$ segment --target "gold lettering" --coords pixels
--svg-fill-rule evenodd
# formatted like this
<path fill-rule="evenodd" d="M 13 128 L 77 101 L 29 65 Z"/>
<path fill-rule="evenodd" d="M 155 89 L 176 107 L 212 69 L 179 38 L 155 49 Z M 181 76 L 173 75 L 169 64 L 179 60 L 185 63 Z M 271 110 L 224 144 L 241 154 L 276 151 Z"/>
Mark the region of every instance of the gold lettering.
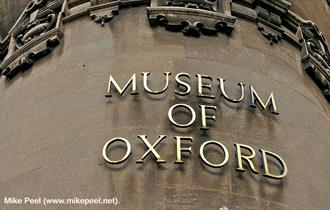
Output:
<path fill-rule="evenodd" d="M 166 82 L 165 86 L 162 90 L 158 91 L 152 91 L 148 86 L 148 75 L 151 73 L 149 72 L 144 72 L 140 73 L 143 75 L 143 84 L 144 88 L 147 92 L 151 94 L 156 94 L 154 95 L 163 93 L 167 90 L 169 83 L 169 75 L 171 75 L 171 72 L 164 72 L 164 74 L 166 77 Z"/>
<path fill-rule="evenodd" d="M 174 138 L 176 139 L 177 147 L 176 145 L 177 151 L 177 158 L 175 162 L 177 164 L 182 164 L 184 163 L 182 159 L 182 152 L 189 152 L 191 155 L 191 146 L 187 148 L 182 148 L 181 145 L 181 140 L 188 140 L 192 142 L 193 142 L 193 138 L 192 137 L 184 136 L 175 136 Z"/>
<path fill-rule="evenodd" d="M 215 97 L 214 95 L 206 94 L 203 92 L 204 87 L 206 89 L 212 90 L 210 89 L 212 89 L 212 85 L 211 84 L 207 84 L 203 83 L 203 79 L 207 79 L 211 81 L 212 83 L 212 77 L 211 77 L 207 75 L 196 74 L 196 76 L 198 80 L 198 92 L 197 96 L 199 97 L 208 98 L 214 99 Z"/>
<path fill-rule="evenodd" d="M 138 138 L 140 138 L 149 149 L 148 150 L 141 158 L 142 159 L 137 160 L 136 163 L 141 163 L 145 162 L 142 160 L 151 152 L 157 158 L 156 162 L 159 163 L 165 163 L 166 161 L 162 159 L 155 149 L 154 149 L 162 140 L 166 138 L 166 135 L 160 135 L 158 140 L 152 145 L 149 142 L 146 135 L 139 135 Z"/>
<path fill-rule="evenodd" d="M 234 99 L 229 97 L 225 91 L 224 82 L 225 80 L 221 78 L 218 78 L 220 85 L 219 83 L 221 91 L 221 92 L 225 99 L 229 101 L 230 102 L 234 103 L 238 103 L 242 101 L 244 98 L 244 84 L 240 83 L 237 84 L 240 86 L 241 92 L 241 97 L 238 99 Z"/>
<path fill-rule="evenodd" d="M 131 152 L 131 147 L 130 143 L 126 139 L 118 137 L 117 137 L 108 141 L 104 146 L 102 151 L 102 155 L 105 161 L 111 164 L 118 164 L 123 162 L 130 156 Z M 127 148 L 126 153 L 122 159 L 114 161 L 115 160 L 110 160 L 110 159 L 107 154 L 107 151 L 109 147 L 112 143 L 117 142 L 115 141 L 120 141 L 125 143 Z"/>
<path fill-rule="evenodd" d="M 123 94 L 131 83 L 132 83 L 132 90 L 131 95 L 135 95 L 139 93 L 137 92 L 136 79 L 136 74 L 134 73 L 130 79 L 126 84 L 124 87 L 125 88 L 120 88 L 120 87 L 110 73 L 110 76 L 108 86 L 107 92 L 105 96 L 106 97 L 112 97 L 111 90 L 111 84 L 113 84 L 116 89 L 119 93 L 120 95 L 124 95 Z"/>
<path fill-rule="evenodd" d="M 260 149 L 260 151 L 262 155 L 262 167 L 263 167 L 265 172 L 264 175 L 266 177 L 268 177 L 276 179 L 281 179 L 287 176 L 288 172 L 288 168 L 286 164 L 282 158 L 278 155 L 275 153 L 268 151 Z M 270 156 L 277 160 L 280 163 L 281 167 L 281 174 L 279 175 L 275 175 L 270 173 L 268 163 L 267 156 Z"/>
<path fill-rule="evenodd" d="M 229 157 L 229 153 L 226 147 L 222 144 L 220 142 L 214 141 L 210 140 L 212 141 L 207 141 L 202 144 L 200 148 L 200 156 L 203 162 L 209 166 L 211 167 L 218 168 L 219 168 L 225 165 L 228 161 Z M 220 146 L 224 153 L 224 158 L 223 162 L 222 162 L 218 164 L 214 164 L 210 162 L 205 158 L 204 151 L 204 147 L 210 144 L 211 144 L 212 144 Z"/>
<path fill-rule="evenodd" d="M 275 98 L 273 93 L 272 91 L 266 103 L 263 102 L 257 93 L 252 85 L 250 85 L 250 92 L 251 100 L 250 107 L 256 108 L 256 104 L 257 102 L 264 111 L 268 106 L 271 108 L 271 112 L 278 115 L 280 113 L 277 111 L 277 107 L 275 102 Z"/>
<path fill-rule="evenodd" d="M 241 144 L 234 143 L 236 144 L 234 144 L 236 147 L 236 152 L 238 167 L 236 169 L 237 171 L 241 171 L 243 172 L 246 170 L 243 167 L 242 159 L 243 160 L 245 160 L 248 164 L 252 172 L 258 174 L 258 172 L 255 168 L 253 163 L 252 160 L 255 156 L 256 154 L 253 148 L 247 145 Z M 243 156 L 241 150 L 241 148 L 243 148 L 247 150 L 252 154 L 248 156 Z"/>

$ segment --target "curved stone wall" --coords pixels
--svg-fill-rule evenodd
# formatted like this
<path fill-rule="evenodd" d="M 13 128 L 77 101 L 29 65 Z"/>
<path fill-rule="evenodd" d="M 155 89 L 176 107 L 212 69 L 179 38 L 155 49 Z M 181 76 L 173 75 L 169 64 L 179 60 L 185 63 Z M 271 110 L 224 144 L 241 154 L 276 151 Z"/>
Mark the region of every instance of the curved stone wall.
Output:
<path fill-rule="evenodd" d="M 258 29 L 271 45 L 278 43 L 283 39 L 295 46 L 301 51 L 301 57 L 302 67 L 321 89 L 326 99 L 330 102 L 330 52 L 326 38 L 314 22 L 302 18 L 289 8 L 293 5 L 285 0 L 256 0 L 248 1 L 244 0 L 228 1 L 228 0 L 209 2 L 197 0 L 186 2 L 167 0 L 153 0 L 149 1 L 143 0 L 124 0 L 120 1 L 104 0 L 31 0 L 7 35 L 0 43 L 0 72 L 8 79 L 13 78 L 16 74 L 29 68 L 38 60 L 48 54 L 59 44 L 64 33 L 64 24 L 82 16 L 89 15 L 92 20 L 103 27 L 105 23 L 111 20 L 119 13 L 119 9 L 132 6 L 150 4 L 147 8 L 147 16 L 151 26 L 162 26 L 171 31 L 181 31 L 184 35 L 198 37 L 202 35 L 214 35 L 218 33 L 224 33 L 230 37 L 233 30 L 237 16 L 256 23 Z M 317 18 L 325 25 L 324 18 Z"/>
<path fill-rule="evenodd" d="M 78 17 L 72 16 L 64 22 L 58 45 L 26 71 L 19 71 L 9 81 L 2 75 L 0 85 L 0 138 L 1 164 L 5 170 L 0 175 L 0 196 L 67 198 L 75 197 L 86 198 L 105 198 L 118 197 L 120 203 L 117 207 L 123 209 L 217 209 L 225 207 L 232 209 L 325 209 L 329 207 L 330 188 L 329 177 L 330 171 L 326 164 L 329 157 L 329 104 L 317 85 L 306 74 L 301 63 L 301 52 L 297 47 L 285 41 L 272 45 L 262 35 L 253 21 L 237 18 L 230 36 L 220 33 L 210 36 L 191 37 L 165 30 L 162 26 L 150 27 L 144 6 L 123 8 L 117 16 L 102 27 L 84 13 Z M 235 143 L 248 145 L 256 151 L 260 148 L 274 152 L 284 159 L 289 169 L 287 177 L 279 180 L 274 180 L 263 176 L 259 152 L 253 160 L 259 174 L 254 174 L 244 162 L 245 172 L 237 172 Z M 199 158 L 199 150 L 202 143 L 209 140 L 219 141 L 227 147 L 229 154 L 229 161 L 224 167 L 216 169 L 207 167 Z M 122 165 L 108 165 L 102 157 L 102 150 L 105 143 L 113 137 L 124 137 L 132 144 L 132 155 Z M 170 124 L 167 113 L 171 106 L 180 103 L 188 104 L 196 110 L 197 122 L 187 129 L 178 129 Z M 122 87 L 134 73 L 136 73 L 138 95 L 125 94 L 121 96 L 114 91 L 112 99 L 104 97 L 110 73 Z M 253 85 L 263 100 L 273 91 L 279 115 L 273 115 L 269 111 L 250 107 L 249 85 Z M 147 157 L 142 165 L 135 162 L 148 150 L 137 135 L 147 135 L 150 142 L 156 142 L 160 135 L 168 136 L 155 148 L 167 163 L 157 164 L 151 154 Z M 210 75 L 213 79 L 211 92 L 217 97 L 211 100 L 197 97 L 197 74 Z M 216 120 L 208 131 L 201 131 L 200 104 L 217 106 Z M 194 141 L 183 145 L 187 147 L 191 145 L 191 155 L 184 153 L 184 165 L 174 164 L 176 158 L 176 143 L 173 136 L 192 136 Z M 169 87 L 165 93 L 156 96 L 146 93 L 143 89 L 141 72 L 150 72 L 150 88 L 157 90 L 164 86 L 164 72 L 171 72 Z M 245 99 L 236 105 L 220 97 L 217 77 L 224 78 L 228 95 L 239 98 L 238 82 L 245 83 Z M 176 84 L 174 77 L 181 72 L 187 72 L 191 75 L 190 82 L 192 91 L 188 96 L 179 97 L 175 94 Z M 223 153 L 216 147 L 210 147 L 206 155 L 210 161 L 217 162 L 223 160 Z M 113 159 L 123 156 L 124 148 L 119 146 L 112 149 L 111 155 Z M 73 205 L 51 206 L 47 208 L 78 208 Z M 278 173 L 276 163 L 270 162 L 270 168 Z M 26 209 L 30 205 L 14 205 L 15 208 Z M 33 208 L 45 209 L 44 205 L 34 205 Z M 79 206 L 79 208 L 95 208 L 95 206 Z M 183 121 L 188 116 L 179 114 Z M 13 208 L 1 203 L 2 208 Z"/>

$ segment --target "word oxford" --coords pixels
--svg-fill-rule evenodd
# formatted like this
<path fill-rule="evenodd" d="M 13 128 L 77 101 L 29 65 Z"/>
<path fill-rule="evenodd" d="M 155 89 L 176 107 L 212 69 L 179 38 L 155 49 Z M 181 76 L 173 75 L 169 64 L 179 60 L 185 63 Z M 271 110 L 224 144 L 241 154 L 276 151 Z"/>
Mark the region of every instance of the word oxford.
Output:
<path fill-rule="evenodd" d="M 220 168 L 226 165 L 229 159 L 229 153 L 225 145 L 218 141 L 210 140 L 205 142 L 200 146 L 199 155 L 203 163 L 210 167 L 215 168 Z M 127 139 L 120 137 L 115 137 L 107 142 L 104 146 L 102 151 L 102 155 L 105 161 L 110 164 L 118 164 L 122 163 L 128 159 L 131 154 L 132 148 L 130 143 Z M 263 175 L 270 178 L 277 179 L 281 179 L 287 176 L 288 172 L 287 166 L 284 160 L 277 154 L 273 152 L 262 149 L 260 149 L 261 157 L 261 167 L 264 171 L 263 170 Z M 253 158 L 255 158 L 256 154 L 255 150 L 251 147 L 247 145 L 235 143 L 236 150 L 237 166 L 236 170 L 240 172 L 244 172 L 243 161 L 245 161 L 250 169 L 253 173 L 257 174 L 259 173 L 255 166 L 253 162 Z M 145 144 L 148 150 L 142 155 L 140 159 L 136 160 L 136 164 L 143 164 L 146 157 L 151 153 L 155 158 L 157 163 L 166 163 L 166 159 L 162 158 L 155 148 L 158 145 L 166 138 L 166 135 L 160 135 L 158 140 L 152 145 L 147 138 L 147 135 L 138 135 L 137 137 Z M 175 164 L 184 164 L 182 157 L 182 152 L 192 153 L 192 147 L 182 147 L 182 141 L 186 141 L 193 142 L 193 137 L 187 136 L 174 136 L 176 143 L 176 159 Z M 217 163 L 213 163 L 206 158 L 204 154 L 206 149 L 207 145 L 213 145 L 217 147 L 223 152 L 223 158 L 222 162 Z M 125 144 L 126 152 L 122 158 L 118 160 L 112 160 L 110 157 L 110 145 L 116 142 L 121 142 Z M 268 161 L 271 156 L 273 163 L 275 159 L 279 163 L 280 167 L 280 174 L 274 174 L 270 171 Z M 250 155 L 245 155 L 247 151 Z M 242 152 L 243 149 L 246 152 Z"/>

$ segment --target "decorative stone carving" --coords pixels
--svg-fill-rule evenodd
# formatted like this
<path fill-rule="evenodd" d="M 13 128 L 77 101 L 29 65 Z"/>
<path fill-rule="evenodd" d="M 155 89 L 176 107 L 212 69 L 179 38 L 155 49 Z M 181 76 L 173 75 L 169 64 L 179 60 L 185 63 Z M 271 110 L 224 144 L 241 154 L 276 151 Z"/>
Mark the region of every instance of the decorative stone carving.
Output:
<path fill-rule="evenodd" d="M 271 45 L 274 43 L 278 43 L 282 38 L 282 33 L 272 29 L 271 27 L 266 26 L 266 25 L 259 22 L 257 22 L 258 30 L 261 31 L 262 35 L 269 40 Z"/>
<path fill-rule="evenodd" d="M 270 41 L 270 44 L 277 43 L 282 39 L 282 36 L 283 30 L 281 29 L 282 21 L 280 16 L 273 13 L 259 6 L 258 5 L 255 9 L 257 14 L 257 18 L 256 21 L 258 28 L 259 31 L 261 31 L 262 35 Z"/>
<path fill-rule="evenodd" d="M 291 43 L 298 47 L 302 52 L 302 62 L 304 70 L 313 78 L 322 90 L 327 100 L 330 102 L 330 55 L 327 41 L 314 23 L 304 20 L 289 10 L 291 4 L 284 0 L 253 0 L 249 1 L 245 0 L 238 0 L 232 5 L 233 13 L 251 20 L 256 21 L 259 31 L 269 40 L 271 44 L 276 43 L 283 38 L 287 39 Z"/>
<path fill-rule="evenodd" d="M 101 24 L 102 28 L 104 26 L 105 22 L 110 21 L 114 16 L 119 14 L 119 2 L 121 1 L 115 0 L 116 1 L 110 0 L 92 0 L 92 7 L 91 7 L 87 10 L 90 12 L 90 16 L 92 20 L 93 20 L 97 23 Z"/>
<path fill-rule="evenodd" d="M 166 0 L 164 4 L 166 6 L 182 7 L 198 9 L 206 10 L 211 11 L 216 11 L 215 6 L 215 5 L 208 2 L 207 1 L 203 2 L 198 2 L 194 3 L 179 1 L 178 2 L 173 0 Z"/>
<path fill-rule="evenodd" d="M 302 56 L 301 60 L 303 65 L 304 70 L 314 79 L 323 92 L 328 101 L 330 101 L 330 55 L 328 46 L 325 38 L 314 23 L 310 22 L 306 22 L 301 25 L 299 29 L 300 39 L 302 46 Z"/>
<path fill-rule="evenodd" d="M 61 24 L 61 20 L 64 7 L 63 6 L 63 0 L 31 0 L 18 20 L 8 34 L 7 48 L 7 53 L 0 66 L 1 71 L 3 75 L 10 79 L 19 72 L 23 71 L 32 66 L 34 62 L 49 53 L 55 46 L 59 44 L 62 35 Z"/>
<path fill-rule="evenodd" d="M 147 16 L 151 26 L 160 25 L 171 31 L 182 31 L 185 35 L 198 37 L 202 34 L 211 35 L 220 32 L 230 35 L 233 29 L 236 18 L 232 15 L 239 16 L 251 21 L 255 22 L 262 35 L 269 40 L 270 44 L 277 43 L 284 38 L 302 51 L 301 61 L 304 69 L 316 82 L 330 103 L 330 56 L 328 44 L 325 38 L 314 23 L 305 20 L 289 10 L 291 3 L 285 0 L 233 0 L 188 0 L 31 0 L 21 16 L 3 41 L 0 42 L 0 69 L 7 78 L 11 78 L 17 73 L 30 67 L 38 59 L 49 53 L 60 42 L 63 32 L 62 24 L 71 21 L 76 18 L 89 15 L 91 19 L 103 26 L 117 14 L 120 8 L 128 6 L 147 4 Z"/>
<path fill-rule="evenodd" d="M 207 34 L 205 35 L 215 34 L 218 32 L 223 32 L 229 36 L 234 28 L 234 23 L 236 18 L 227 13 L 227 14 L 220 12 L 221 10 L 228 11 L 224 9 L 229 7 L 220 7 L 218 1 L 211 2 L 203 0 L 180 1 L 176 0 L 169 0 L 162 1 L 152 0 L 150 7 L 147 8 L 147 12 L 149 21 L 152 26 L 157 25 L 164 26 L 167 30 L 174 31 L 182 31 L 186 35 L 194 36 L 198 37 L 201 34 Z M 231 2 L 226 2 L 229 4 Z"/>

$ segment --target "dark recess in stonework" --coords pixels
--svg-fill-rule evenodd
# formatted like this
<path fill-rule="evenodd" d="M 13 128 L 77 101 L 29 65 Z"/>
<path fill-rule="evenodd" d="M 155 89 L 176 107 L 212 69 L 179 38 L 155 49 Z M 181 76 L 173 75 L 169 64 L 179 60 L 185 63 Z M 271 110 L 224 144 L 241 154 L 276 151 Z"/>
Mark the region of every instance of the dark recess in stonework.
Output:
<path fill-rule="evenodd" d="M 65 23 L 83 16 L 89 16 L 94 22 L 103 26 L 117 15 L 121 8 L 140 5 L 147 5 L 147 17 L 152 27 L 160 26 L 171 31 L 178 31 L 188 36 L 214 35 L 218 33 L 223 33 L 229 36 L 234 29 L 235 21 L 239 17 L 256 23 L 256 28 L 272 45 L 285 40 L 297 47 L 301 52 L 301 61 L 304 70 L 318 85 L 326 98 L 330 103 L 330 58 L 329 47 L 326 39 L 313 22 L 305 20 L 290 10 L 291 3 L 286 0 L 163 0 L 30 0 L 21 15 L 6 36 L 2 36 L 0 44 L 0 71 L 7 79 L 11 79 L 18 73 L 30 68 L 36 61 L 52 51 L 61 41 L 64 34 Z M 329 5 L 330 0 L 326 0 Z"/>

